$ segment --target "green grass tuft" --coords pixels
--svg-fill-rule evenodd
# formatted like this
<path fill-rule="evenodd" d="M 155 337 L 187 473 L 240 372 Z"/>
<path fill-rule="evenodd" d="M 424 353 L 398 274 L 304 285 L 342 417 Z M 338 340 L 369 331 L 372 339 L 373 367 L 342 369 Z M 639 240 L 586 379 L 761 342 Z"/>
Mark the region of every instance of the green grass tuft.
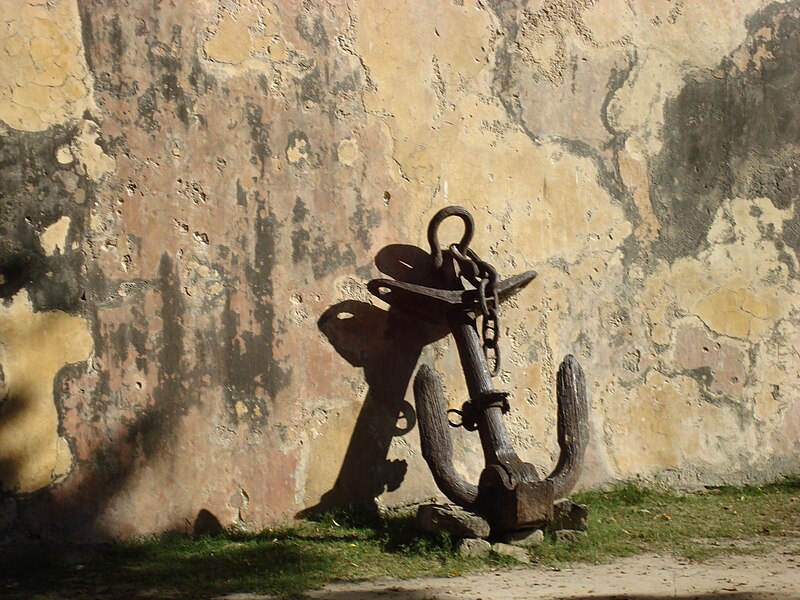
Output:
<path fill-rule="evenodd" d="M 43 546 L 9 548 L 0 562 L 0 596 L 12 598 L 63 598 L 151 596 L 173 598 L 207 598 L 237 592 L 254 592 L 296 597 L 327 582 L 387 577 L 447 576 L 478 569 L 498 568 L 514 564 L 511 559 L 491 555 L 484 559 L 462 559 L 455 553 L 455 541 L 446 535 L 426 536 L 415 530 L 412 515 L 382 516 L 340 512 L 323 515 L 318 519 L 252 533 L 230 532 L 218 537 L 154 537 L 123 544 L 86 548 Z M 617 557 L 646 552 L 667 553 L 698 560 L 721 554 L 750 554 L 780 547 L 784 539 L 800 537 L 800 478 L 780 483 L 748 488 L 722 487 L 699 493 L 682 493 L 630 483 L 605 491 L 581 492 L 572 500 L 589 505 L 589 535 L 571 544 L 556 544 L 551 537 L 530 552 L 535 564 L 555 566 L 574 561 L 607 562 Z"/>

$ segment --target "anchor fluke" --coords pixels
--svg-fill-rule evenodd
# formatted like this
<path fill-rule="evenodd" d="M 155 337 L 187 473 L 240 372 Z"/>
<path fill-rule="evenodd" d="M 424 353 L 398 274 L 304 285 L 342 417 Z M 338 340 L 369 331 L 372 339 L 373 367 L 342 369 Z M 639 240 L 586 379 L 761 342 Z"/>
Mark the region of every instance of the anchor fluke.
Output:
<path fill-rule="evenodd" d="M 478 487 L 466 481 L 456 470 L 453 464 L 453 447 L 449 431 L 450 425 L 447 418 L 447 407 L 441 379 L 433 369 L 424 364 L 419 367 L 413 386 L 423 456 L 430 469 L 436 483 L 439 488 L 449 500 L 467 509 L 475 508 L 478 495 Z"/>

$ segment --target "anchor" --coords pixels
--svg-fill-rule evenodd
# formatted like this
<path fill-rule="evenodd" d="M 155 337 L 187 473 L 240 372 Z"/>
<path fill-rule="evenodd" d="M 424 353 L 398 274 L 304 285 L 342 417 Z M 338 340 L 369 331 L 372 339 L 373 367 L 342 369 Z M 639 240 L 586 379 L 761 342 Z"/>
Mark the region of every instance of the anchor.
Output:
<path fill-rule="evenodd" d="M 544 525 L 553 521 L 555 501 L 565 497 L 577 483 L 588 439 L 588 413 L 583 369 L 571 354 L 565 357 L 557 372 L 557 437 L 561 454 L 550 476 L 541 477 L 535 466 L 520 459 L 513 447 L 502 416 L 510 410 L 509 391 L 495 389 L 491 379 L 500 373 L 500 346 L 499 305 L 530 283 L 538 275 L 532 270 L 501 280 L 493 266 L 482 260 L 469 246 L 476 229 L 472 215 L 460 206 L 441 208 L 432 219 L 427 231 L 433 275 L 432 286 L 387 279 L 369 281 L 368 288 L 372 294 L 407 314 L 448 327 L 456 343 L 469 395 L 460 410 L 448 409 L 441 377 L 427 365 L 420 365 L 413 386 L 423 456 L 438 487 L 449 500 L 465 509 L 484 515 L 497 533 Z M 449 427 L 462 427 L 479 433 L 485 464 L 477 485 L 466 481 L 453 465 L 453 447 Z M 442 250 L 438 237 L 439 226 L 448 217 L 459 217 L 464 223 L 464 233 L 460 241 Z"/>

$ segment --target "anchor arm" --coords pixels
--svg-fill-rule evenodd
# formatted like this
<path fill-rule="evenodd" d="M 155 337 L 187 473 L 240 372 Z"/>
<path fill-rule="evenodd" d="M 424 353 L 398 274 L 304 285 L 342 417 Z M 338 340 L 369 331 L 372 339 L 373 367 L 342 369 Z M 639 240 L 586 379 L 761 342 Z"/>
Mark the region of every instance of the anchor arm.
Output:
<path fill-rule="evenodd" d="M 557 432 L 560 454 L 558 462 L 553 472 L 547 479 L 553 482 L 555 499 L 565 497 L 573 488 L 579 476 L 589 436 L 588 417 L 588 409 L 586 397 L 584 372 L 576 359 L 571 355 L 567 355 L 561 364 L 557 376 L 557 399 L 558 409 Z"/>
<path fill-rule="evenodd" d="M 478 487 L 468 482 L 458 473 L 453 464 L 453 446 L 448 429 L 447 408 L 441 378 L 429 367 L 423 364 L 419 369 L 414 381 L 414 392 L 423 458 L 428 465 L 437 485 L 449 500 L 468 509 L 475 509 L 478 497 Z"/>

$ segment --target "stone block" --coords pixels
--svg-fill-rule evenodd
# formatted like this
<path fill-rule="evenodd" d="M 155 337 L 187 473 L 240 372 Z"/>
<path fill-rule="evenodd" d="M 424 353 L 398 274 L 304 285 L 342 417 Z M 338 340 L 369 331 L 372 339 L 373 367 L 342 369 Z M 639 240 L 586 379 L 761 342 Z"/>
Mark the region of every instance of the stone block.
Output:
<path fill-rule="evenodd" d="M 491 550 L 498 555 L 510 557 L 519 562 L 527 564 L 530 563 L 530 558 L 527 552 L 524 548 L 510 544 L 500 543 L 491 544 Z"/>
<path fill-rule="evenodd" d="M 510 544 L 515 546 L 528 547 L 536 546 L 540 544 L 544 541 L 544 532 L 540 529 L 526 529 L 524 530 L 510 532 L 503 534 L 501 541 L 506 544 Z"/>
<path fill-rule="evenodd" d="M 588 527 L 588 509 L 586 505 L 579 505 L 567 499 L 563 499 L 556 502 L 554 508 L 554 518 L 552 523 L 549 528 L 554 531 L 561 530 L 574 530 L 585 531 Z"/>
<path fill-rule="evenodd" d="M 452 505 L 426 504 L 419 507 L 417 512 L 416 521 L 418 528 L 426 532 L 432 533 L 445 532 L 459 538 L 487 538 L 490 534 L 490 526 L 487 520 L 476 514 Z"/>
<path fill-rule="evenodd" d="M 456 550 L 461 557 L 466 558 L 473 558 L 485 556 L 492 551 L 492 545 L 486 540 L 478 538 L 463 538 L 457 543 Z"/>
<path fill-rule="evenodd" d="M 578 541 L 583 537 L 587 537 L 587 533 L 585 531 L 571 530 L 558 530 L 554 532 L 554 534 L 556 543 L 574 543 Z"/>

